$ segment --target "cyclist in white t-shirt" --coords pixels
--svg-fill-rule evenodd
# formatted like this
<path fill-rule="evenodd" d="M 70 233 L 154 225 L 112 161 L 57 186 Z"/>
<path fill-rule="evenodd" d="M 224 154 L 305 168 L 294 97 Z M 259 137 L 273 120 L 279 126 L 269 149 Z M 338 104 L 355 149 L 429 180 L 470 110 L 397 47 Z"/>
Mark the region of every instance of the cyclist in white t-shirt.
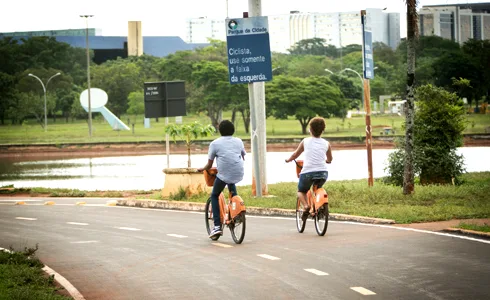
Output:
<path fill-rule="evenodd" d="M 329 142 L 321 137 L 321 136 L 325 129 L 325 120 L 320 117 L 314 117 L 309 124 L 309 129 L 311 137 L 304 138 L 300 143 L 298 147 L 286 162 L 292 161 L 300 156 L 304 151 L 303 167 L 300 173 L 300 176 L 298 184 L 298 191 L 297 195 L 304 207 L 304 213 L 302 217 L 303 220 L 307 218 L 311 208 L 308 204 L 306 198 L 306 194 L 313 184 L 313 178 L 324 178 L 325 180 L 318 185 L 318 188 L 322 187 L 328 177 L 328 171 L 327 164 L 331 163 L 333 158 L 332 153 L 332 149 Z"/>

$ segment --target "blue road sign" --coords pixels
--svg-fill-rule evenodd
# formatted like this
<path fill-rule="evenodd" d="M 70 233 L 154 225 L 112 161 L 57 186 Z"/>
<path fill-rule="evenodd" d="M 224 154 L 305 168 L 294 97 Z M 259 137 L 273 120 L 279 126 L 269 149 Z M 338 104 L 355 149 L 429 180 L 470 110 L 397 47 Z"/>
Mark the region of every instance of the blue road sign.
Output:
<path fill-rule="evenodd" d="M 229 79 L 230 83 L 233 84 L 259 82 L 272 80 L 272 69 L 270 45 L 267 17 L 252 17 L 250 18 L 226 19 L 227 43 L 228 57 Z"/>
<path fill-rule="evenodd" d="M 372 33 L 367 26 L 366 21 L 367 20 L 366 16 L 361 16 L 362 20 L 363 43 L 362 47 L 363 51 L 363 64 L 364 78 L 369 79 L 374 79 L 374 63 L 372 47 Z"/>

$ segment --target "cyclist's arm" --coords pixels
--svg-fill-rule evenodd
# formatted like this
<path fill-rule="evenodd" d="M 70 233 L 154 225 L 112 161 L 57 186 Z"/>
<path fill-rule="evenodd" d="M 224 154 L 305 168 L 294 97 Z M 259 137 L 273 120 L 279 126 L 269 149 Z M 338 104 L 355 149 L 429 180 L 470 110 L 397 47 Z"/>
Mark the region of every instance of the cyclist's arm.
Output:
<path fill-rule="evenodd" d="M 288 162 L 289 162 L 297 158 L 302 154 L 304 150 L 304 145 L 302 140 L 298 147 L 293 153 L 290 158 L 285 161 Z"/>
<path fill-rule="evenodd" d="M 327 158 L 326 163 L 331 163 L 333 159 L 332 151 L 331 146 L 330 144 L 326 153 Z"/>
<path fill-rule="evenodd" d="M 201 172 L 205 170 L 209 170 L 212 167 L 213 163 L 214 160 L 209 160 L 208 158 L 208 161 L 206 165 L 202 168 L 198 168 L 198 171 Z"/>

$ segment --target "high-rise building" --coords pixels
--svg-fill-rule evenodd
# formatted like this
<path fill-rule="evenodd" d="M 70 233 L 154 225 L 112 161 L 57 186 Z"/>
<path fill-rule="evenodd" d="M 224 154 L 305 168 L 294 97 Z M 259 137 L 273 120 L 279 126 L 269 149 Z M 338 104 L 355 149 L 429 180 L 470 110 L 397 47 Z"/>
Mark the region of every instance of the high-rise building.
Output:
<path fill-rule="evenodd" d="M 419 23 L 420 35 L 425 36 L 435 35 L 461 43 L 463 43 L 470 39 L 475 39 L 479 40 L 490 39 L 490 3 L 466 3 L 464 4 L 432 5 L 422 7 L 419 12 Z"/>
<path fill-rule="evenodd" d="M 209 19 L 205 17 L 199 17 L 201 18 L 190 19 L 187 23 L 187 30 L 186 41 L 195 41 L 191 43 L 208 43 L 208 39 L 226 40 L 226 31 L 225 20 L 213 19 Z"/>
<path fill-rule="evenodd" d="M 304 39 L 319 38 L 325 39 L 326 43 L 338 47 L 362 43 L 362 33 L 360 11 L 354 12 L 319 13 L 302 13 L 298 11 L 292 11 L 288 14 L 284 15 L 274 15 L 268 16 L 269 20 L 269 31 L 270 35 L 271 51 L 278 52 L 285 52 L 293 46 L 299 41 Z M 373 33 L 373 42 L 382 42 L 394 48 L 396 48 L 400 41 L 400 17 L 399 13 L 386 13 L 381 9 L 367 9 L 368 25 Z M 205 18 L 188 19 L 187 38 L 186 42 L 193 43 L 202 43 L 207 41 L 207 38 L 226 40 L 226 28 L 223 20 L 213 20 Z"/>

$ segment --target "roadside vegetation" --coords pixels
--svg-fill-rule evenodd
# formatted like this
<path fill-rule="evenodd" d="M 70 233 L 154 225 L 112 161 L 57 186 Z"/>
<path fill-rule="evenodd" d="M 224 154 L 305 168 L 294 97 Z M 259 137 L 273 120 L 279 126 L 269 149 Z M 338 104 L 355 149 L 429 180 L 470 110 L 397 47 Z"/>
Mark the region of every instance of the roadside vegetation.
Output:
<path fill-rule="evenodd" d="M 39 300 L 39 299 L 48 300 L 57 300 L 72 299 L 71 297 L 67 297 L 59 294 L 59 290 L 55 285 L 53 276 L 46 275 L 42 269 L 45 266 L 35 257 L 35 253 L 38 249 L 37 244 L 35 248 L 25 248 L 24 251 L 4 251 L 0 250 L 0 300 L 6 299 Z"/>
<path fill-rule="evenodd" d="M 477 231 L 482 232 L 486 232 L 490 233 L 490 224 L 482 224 L 484 225 L 473 224 L 462 222 L 463 223 L 459 224 L 458 228 L 463 229 Z"/>
<path fill-rule="evenodd" d="M 401 187 L 384 183 L 384 179 L 376 179 L 373 187 L 368 187 L 367 180 L 329 181 L 325 186 L 328 193 L 331 212 L 371 217 L 392 219 L 399 223 L 406 223 L 439 221 L 455 219 L 490 218 L 490 172 L 479 172 L 462 174 L 460 185 L 426 185 L 416 184 L 416 192 L 412 195 L 406 196 L 401 193 Z M 167 200 L 198 202 L 204 203 L 209 197 L 208 192 L 198 195 L 188 196 L 185 191 L 176 194 L 170 199 L 161 197 L 161 190 L 147 191 L 86 191 L 63 189 L 24 188 L 20 189 L 4 187 L 0 193 L 19 194 L 28 194 L 32 196 L 69 197 L 128 197 L 140 199 Z M 238 192 L 245 201 L 247 206 L 252 207 L 295 209 L 297 182 L 268 184 L 269 192 L 273 197 L 256 198 L 251 195 L 251 186 L 238 186 Z"/>

